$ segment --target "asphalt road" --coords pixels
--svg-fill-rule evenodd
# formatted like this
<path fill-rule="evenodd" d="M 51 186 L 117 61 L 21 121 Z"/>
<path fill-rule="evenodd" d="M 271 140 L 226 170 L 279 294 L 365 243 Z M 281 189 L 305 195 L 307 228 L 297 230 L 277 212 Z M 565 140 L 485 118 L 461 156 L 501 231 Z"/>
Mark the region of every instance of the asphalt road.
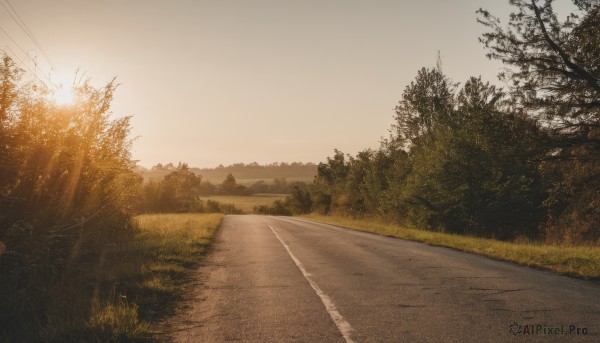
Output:
<path fill-rule="evenodd" d="M 172 339 L 179 342 L 493 342 L 600 342 L 600 286 L 596 283 L 575 279 L 457 251 L 285 217 L 245 216 L 226 216 L 212 252 L 195 276 L 195 286 L 185 305 L 170 323 Z"/>

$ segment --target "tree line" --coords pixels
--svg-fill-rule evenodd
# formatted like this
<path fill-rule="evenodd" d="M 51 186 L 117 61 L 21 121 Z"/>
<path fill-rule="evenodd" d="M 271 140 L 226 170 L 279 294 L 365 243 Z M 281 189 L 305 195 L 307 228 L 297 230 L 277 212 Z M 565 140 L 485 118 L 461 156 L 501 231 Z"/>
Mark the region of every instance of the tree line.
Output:
<path fill-rule="evenodd" d="M 277 179 L 300 180 L 311 181 L 316 174 L 317 165 L 313 163 L 309 163 L 295 162 L 291 163 L 279 162 L 263 165 L 254 162 L 249 164 L 237 163 L 226 166 L 220 165 L 214 168 L 201 168 L 189 167 L 190 170 L 197 175 L 202 175 L 203 180 L 213 182 L 220 182 L 226 178 L 229 174 L 235 175 L 235 177 L 245 183 L 243 180 L 268 180 Z M 177 168 L 178 164 L 170 163 L 163 164 L 159 163 L 149 169 L 137 166 L 136 170 L 143 176 L 146 181 L 150 180 L 159 181 L 165 176 L 173 171 Z"/>
<path fill-rule="evenodd" d="M 507 67 L 498 77 L 507 84 L 507 89 L 501 89 L 477 77 L 471 77 L 462 84 L 455 83 L 444 74 L 441 66 L 420 69 L 416 77 L 404 90 L 395 111 L 395 121 L 388 138 L 383 140 L 379 149 L 367 149 L 352 157 L 336 150 L 326 163 L 319 163 L 317 176 L 310 190 L 312 209 L 324 213 L 338 213 L 355 216 L 377 216 L 417 228 L 506 239 L 525 237 L 557 243 L 600 244 L 600 7 L 597 1 L 574 0 L 577 11 L 562 22 L 558 20 L 551 1 L 511 1 L 516 10 L 505 27 L 488 11 L 479 9 L 477 20 L 487 28 L 480 40 L 487 49 L 489 58 L 501 60 Z"/>
<path fill-rule="evenodd" d="M 239 213 L 232 205 L 221 204 L 217 201 L 211 199 L 204 201 L 200 197 L 218 195 L 230 195 L 247 196 L 260 193 L 283 194 L 291 194 L 296 189 L 307 190 L 307 185 L 303 182 L 289 182 L 284 178 L 275 178 L 271 184 L 261 180 L 256 182 L 249 186 L 241 185 L 232 174 L 228 174 L 223 182 L 216 185 L 203 179 L 201 175 L 196 175 L 186 163 L 180 163 L 160 181 L 153 180 L 139 185 L 139 190 L 136 205 L 137 211 L 145 213 L 192 212 L 200 213 L 205 212 Z"/>

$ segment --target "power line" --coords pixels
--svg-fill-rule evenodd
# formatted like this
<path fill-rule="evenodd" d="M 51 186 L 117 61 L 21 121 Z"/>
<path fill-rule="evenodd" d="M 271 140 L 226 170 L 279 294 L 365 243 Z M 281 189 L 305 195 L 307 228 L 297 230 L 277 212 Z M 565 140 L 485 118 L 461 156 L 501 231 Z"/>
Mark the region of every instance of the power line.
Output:
<path fill-rule="evenodd" d="M 20 61 L 20 65 L 22 65 L 24 60 L 28 58 L 32 60 L 31 56 L 7 33 L 0 25 L 0 31 L 2 31 L 8 38 L 24 55 L 23 59 L 19 59 L 16 53 L 8 46 L 7 47 L 12 54 L 15 59 Z M 24 66 L 29 70 L 29 72 L 33 73 L 35 78 L 44 83 L 37 75 L 38 70 L 43 75 L 45 74 L 37 64 L 38 63 L 34 62 L 34 67 L 35 71 L 31 70 L 31 68 L 27 65 Z M 49 85 L 50 83 L 51 85 L 51 81 L 49 77 L 47 77 Z"/>
<path fill-rule="evenodd" d="M 12 53 L 16 60 L 20 60 L 21 65 L 26 58 L 32 59 L 31 56 L 13 39 L 0 25 L 0 31 L 2 31 L 17 48 L 25 55 L 23 59 L 19 59 L 16 53 L 11 49 L 7 45 L 7 47 Z M 38 65 L 34 61 L 34 67 L 35 71 L 33 71 L 28 67 L 30 66 L 26 66 L 29 71 L 34 74 L 34 77 L 43 82 L 42 80 L 37 77 L 37 71 L 39 70 L 42 75 L 44 75 L 44 73 Z M 48 78 L 48 82 L 51 84 L 50 78 Z"/>
<path fill-rule="evenodd" d="M 4 0 L 9 6 L 12 11 L 13 11 L 17 18 L 15 18 L 1 0 L 0 3 L 13 20 L 33 42 L 45 57 L 52 69 L 57 71 L 48 55 L 43 48 L 33 33 L 19 15 L 12 5 L 9 0 Z"/>
<path fill-rule="evenodd" d="M 28 54 L 6 31 L 0 26 L 0 31 L 2 31 L 15 45 L 23 54 L 27 56 Z"/>
<path fill-rule="evenodd" d="M 0 29 L 16 46 L 29 60 L 33 62 L 34 70 L 33 72 L 30 67 L 26 68 L 35 75 L 33 76 L 39 81 L 44 82 L 37 76 L 38 72 L 47 80 L 49 85 L 53 85 L 50 75 L 54 74 L 59 80 L 60 78 L 51 60 L 35 36 L 31 31 L 27 25 L 22 19 L 8 0 L 5 0 L 14 13 L 14 16 L 4 3 L 0 0 L 0 4 L 9 15 L 11 18 L 35 45 L 43 55 L 50 67 L 50 72 L 47 77 L 38 64 L 36 58 L 32 58 L 31 55 L 27 52 L 9 35 L 7 31 L 0 27 Z M 13 51 L 13 55 L 17 56 Z"/>
<path fill-rule="evenodd" d="M 23 55 L 28 56 L 29 54 L 23 50 L 23 49 L 6 31 L 0 25 L 0 31 L 2 31 L 6 37 L 8 37 L 13 44 L 18 48 L 20 49 L 23 54 Z M 13 53 L 14 55 L 14 50 Z"/>

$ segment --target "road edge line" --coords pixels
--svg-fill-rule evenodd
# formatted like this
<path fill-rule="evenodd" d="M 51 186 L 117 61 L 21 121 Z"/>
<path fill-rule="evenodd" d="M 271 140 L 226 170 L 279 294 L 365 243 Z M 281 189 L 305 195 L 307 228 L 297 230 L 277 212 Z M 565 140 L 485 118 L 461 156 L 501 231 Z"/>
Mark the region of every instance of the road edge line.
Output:
<path fill-rule="evenodd" d="M 309 276 L 311 275 L 304 269 L 302 264 L 291 251 L 288 246 L 281 238 L 272 226 L 267 225 L 273 232 L 278 240 L 279 240 L 286 250 L 305 278 L 309 283 L 321 300 L 324 305 L 326 310 L 347 343 L 357 343 L 350 338 L 350 333 L 354 330 L 338 311 L 333 302 L 319 287 Z"/>

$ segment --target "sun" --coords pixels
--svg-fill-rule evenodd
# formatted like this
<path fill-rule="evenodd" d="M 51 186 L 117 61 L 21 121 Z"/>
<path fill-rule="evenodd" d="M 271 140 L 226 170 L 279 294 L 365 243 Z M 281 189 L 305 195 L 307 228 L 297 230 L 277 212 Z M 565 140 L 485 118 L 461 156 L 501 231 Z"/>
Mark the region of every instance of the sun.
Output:
<path fill-rule="evenodd" d="M 52 97 L 54 101 L 57 105 L 64 106 L 73 105 L 74 103 L 74 95 L 73 90 L 71 87 L 67 87 L 61 84 L 55 90 L 52 95 Z"/>

